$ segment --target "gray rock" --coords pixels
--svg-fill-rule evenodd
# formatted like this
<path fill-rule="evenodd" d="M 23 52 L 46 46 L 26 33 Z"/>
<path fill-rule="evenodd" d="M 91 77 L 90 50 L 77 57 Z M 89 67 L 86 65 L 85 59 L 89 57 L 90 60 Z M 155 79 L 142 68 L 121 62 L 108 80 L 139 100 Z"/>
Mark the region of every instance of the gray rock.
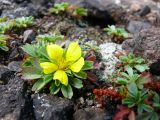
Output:
<path fill-rule="evenodd" d="M 5 16 L 12 18 L 23 17 L 23 16 L 27 16 L 32 15 L 30 13 L 31 11 L 26 7 L 18 7 L 15 9 L 7 9 L 3 10 L 1 17 L 2 15 L 2 17 Z"/>
<path fill-rule="evenodd" d="M 20 57 L 20 49 L 18 48 L 13 48 L 12 51 L 9 56 L 9 59 L 12 60 L 16 59 Z"/>
<path fill-rule="evenodd" d="M 141 21 L 137 21 L 131 20 L 128 24 L 126 28 L 128 32 L 135 34 L 138 34 L 141 30 L 146 29 L 151 27 L 150 23 Z"/>
<path fill-rule="evenodd" d="M 6 9 L 10 9 L 15 7 L 15 3 L 11 3 L 13 2 L 9 0 L 0 0 L 0 8 L 1 10 Z"/>
<path fill-rule="evenodd" d="M 21 69 L 22 61 L 13 61 L 8 64 L 8 69 L 12 71 L 18 72 L 22 70 Z"/>
<path fill-rule="evenodd" d="M 74 120 L 103 120 L 103 119 L 105 115 L 105 113 L 103 109 L 97 108 L 86 108 L 84 109 L 80 109 L 75 112 L 73 116 Z"/>
<path fill-rule="evenodd" d="M 147 60 L 148 63 L 151 64 L 155 62 L 159 59 L 160 59 L 160 28 L 148 28 L 150 29 L 145 29 L 140 32 L 139 35 L 136 36 L 136 38 L 129 41 L 125 40 L 122 46 L 122 48 L 129 51 L 133 51 L 136 55 L 140 56 Z"/>
<path fill-rule="evenodd" d="M 0 92 L 1 90 L 0 95 L 0 119 L 3 120 L 19 120 L 21 118 L 22 112 L 25 106 L 25 98 L 24 96 L 26 88 L 25 90 L 25 84 L 23 80 L 17 77 L 8 79 L 8 82 L 9 80 L 8 84 L 4 85 L 0 85 Z"/>
<path fill-rule="evenodd" d="M 32 30 L 26 30 L 25 32 L 24 30 L 23 38 L 24 36 L 23 42 L 26 43 L 30 43 L 34 41 L 36 37 L 36 33 Z"/>
<path fill-rule="evenodd" d="M 94 103 L 94 101 L 92 100 L 86 99 L 86 102 L 87 106 L 92 106 Z"/>
<path fill-rule="evenodd" d="M 45 94 L 34 94 L 33 97 L 33 105 L 34 109 L 35 117 L 37 120 L 70 120 L 72 119 L 72 115 L 74 110 L 74 106 L 72 101 L 62 98 L 57 97 L 53 95 L 48 95 L 48 96 Z"/>

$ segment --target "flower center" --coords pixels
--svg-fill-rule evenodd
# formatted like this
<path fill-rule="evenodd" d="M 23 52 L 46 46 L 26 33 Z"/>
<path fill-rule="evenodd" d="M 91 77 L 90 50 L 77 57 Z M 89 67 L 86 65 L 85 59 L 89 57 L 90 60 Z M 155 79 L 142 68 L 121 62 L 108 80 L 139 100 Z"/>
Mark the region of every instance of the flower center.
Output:
<path fill-rule="evenodd" d="M 58 69 L 63 70 L 67 70 L 69 65 L 67 61 L 63 58 L 62 59 L 58 61 Z"/>

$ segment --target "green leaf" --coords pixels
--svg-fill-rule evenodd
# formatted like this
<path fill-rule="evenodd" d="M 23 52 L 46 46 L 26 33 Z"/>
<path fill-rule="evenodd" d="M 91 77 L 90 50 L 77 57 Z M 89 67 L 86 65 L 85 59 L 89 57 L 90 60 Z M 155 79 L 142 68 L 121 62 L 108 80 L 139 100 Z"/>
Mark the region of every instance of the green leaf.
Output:
<path fill-rule="evenodd" d="M 134 75 L 130 76 L 130 80 L 133 82 L 136 82 L 138 80 L 139 76 L 138 74 L 132 74 Z"/>
<path fill-rule="evenodd" d="M 152 112 L 153 110 L 154 109 L 150 106 L 145 104 L 142 104 L 143 109 L 147 112 Z"/>
<path fill-rule="evenodd" d="M 129 76 L 133 76 L 134 72 L 133 74 L 133 70 L 128 64 L 127 66 L 126 64 L 125 69 L 129 75 Z"/>
<path fill-rule="evenodd" d="M 61 12 L 66 10 L 68 8 L 69 4 L 66 2 L 61 2 L 63 3 L 58 3 L 54 4 L 54 7 L 50 8 L 49 11 L 50 13 L 54 13 L 57 14 Z"/>
<path fill-rule="evenodd" d="M 141 90 L 141 95 L 140 96 L 142 100 L 145 100 L 148 96 L 148 89 L 145 89 Z"/>
<path fill-rule="evenodd" d="M 154 112 L 147 113 L 141 116 L 140 117 L 138 120 L 159 120 L 159 117 L 157 113 L 153 111 Z"/>
<path fill-rule="evenodd" d="M 64 96 L 65 97 L 71 99 L 73 95 L 72 87 L 68 84 L 68 86 L 66 86 L 62 85 L 61 89 L 62 93 Z"/>
<path fill-rule="evenodd" d="M 38 59 L 34 58 L 31 58 L 27 59 L 23 65 L 22 70 L 22 78 L 25 79 L 37 79 L 42 77 L 42 69 L 39 64 Z"/>
<path fill-rule="evenodd" d="M 134 96 L 137 96 L 138 92 L 137 85 L 136 84 L 132 82 L 133 83 L 128 84 L 127 86 L 129 93 L 130 93 Z"/>
<path fill-rule="evenodd" d="M 160 103 L 153 103 L 153 106 L 159 109 L 160 109 Z"/>
<path fill-rule="evenodd" d="M 74 87 L 78 89 L 82 88 L 83 86 L 82 81 L 81 80 L 77 78 L 73 78 L 73 80 L 71 80 L 70 84 Z"/>
<path fill-rule="evenodd" d="M 127 56 L 120 56 L 119 58 L 123 63 L 127 63 L 129 59 L 128 58 Z"/>
<path fill-rule="evenodd" d="M 83 71 L 81 71 L 77 73 L 74 72 L 73 74 L 78 78 L 85 79 L 87 78 L 87 74 Z"/>
<path fill-rule="evenodd" d="M 123 78 L 118 78 L 116 82 L 117 83 L 122 85 L 126 85 L 128 82 L 129 81 Z"/>
<path fill-rule="evenodd" d="M 149 115 L 151 115 L 150 120 L 159 120 L 159 117 L 157 113 L 155 112 L 153 112 Z"/>
<path fill-rule="evenodd" d="M 128 107 L 132 107 L 136 105 L 136 101 L 134 101 L 134 99 L 130 97 L 128 97 L 122 100 L 122 104 L 124 104 L 128 106 Z"/>
<path fill-rule="evenodd" d="M 155 91 L 154 94 L 153 101 L 156 103 L 160 103 L 160 97 Z"/>
<path fill-rule="evenodd" d="M 1 48 L 2 50 L 7 52 L 9 49 L 7 46 L 0 46 L 0 50 Z"/>
<path fill-rule="evenodd" d="M 64 36 L 62 35 L 55 34 L 51 35 L 49 34 L 45 34 L 43 35 L 38 35 L 36 38 L 37 41 L 45 42 L 50 43 L 54 43 L 59 40 L 63 40 L 64 38 Z"/>
<path fill-rule="evenodd" d="M 122 76 L 127 78 L 130 79 L 130 77 L 127 73 L 123 72 L 121 72 L 121 74 Z"/>
<path fill-rule="evenodd" d="M 142 64 L 146 61 L 142 58 L 137 58 L 136 63 L 141 64 Z"/>
<path fill-rule="evenodd" d="M 57 86 L 54 81 L 53 81 L 49 89 L 50 89 L 50 93 L 57 94 L 60 90 L 60 86 Z"/>
<path fill-rule="evenodd" d="M 45 75 L 44 78 L 39 80 L 33 85 L 32 90 L 33 91 L 39 91 L 52 80 L 53 80 L 53 76 L 51 75 Z"/>
<path fill-rule="evenodd" d="M 138 113 L 142 113 L 143 111 L 143 105 L 142 104 L 138 104 L 137 109 L 137 110 Z"/>
<path fill-rule="evenodd" d="M 87 16 L 87 14 L 88 10 L 80 7 L 78 7 L 74 10 L 73 15 L 86 16 Z"/>
<path fill-rule="evenodd" d="M 25 44 L 22 48 L 24 52 L 25 52 L 31 56 L 34 57 L 36 56 L 36 52 L 35 45 Z"/>
<path fill-rule="evenodd" d="M 139 77 L 136 82 L 137 85 L 139 89 L 143 89 L 143 85 L 148 82 L 146 79 L 147 78 Z"/>
<path fill-rule="evenodd" d="M 134 66 L 139 72 L 143 72 L 147 69 L 149 68 L 145 65 L 136 65 Z"/>
<path fill-rule="evenodd" d="M 30 67 L 24 67 L 22 73 L 22 78 L 25 79 L 29 79 L 29 80 L 33 79 L 37 79 L 42 77 L 42 72 L 38 69 L 32 66 L 28 66 Z"/>
<path fill-rule="evenodd" d="M 55 80 L 55 84 L 56 86 L 60 86 L 60 81 L 59 80 Z"/>
<path fill-rule="evenodd" d="M 85 61 L 85 63 L 82 69 L 83 70 L 89 70 L 93 69 L 93 62 L 91 61 Z"/>

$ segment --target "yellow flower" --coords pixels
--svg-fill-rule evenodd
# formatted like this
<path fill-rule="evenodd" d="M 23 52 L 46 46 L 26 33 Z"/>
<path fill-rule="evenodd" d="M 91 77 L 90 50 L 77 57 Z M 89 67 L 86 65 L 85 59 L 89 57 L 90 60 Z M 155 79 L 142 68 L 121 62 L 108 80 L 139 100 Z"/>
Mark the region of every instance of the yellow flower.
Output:
<path fill-rule="evenodd" d="M 80 47 L 77 42 L 71 42 L 67 50 L 65 52 L 63 48 L 55 44 L 47 45 L 46 49 L 49 57 L 51 60 L 51 62 L 44 62 L 40 63 L 41 68 L 42 66 L 43 71 L 45 74 L 49 74 L 53 73 L 53 80 L 58 80 L 63 84 L 66 86 L 68 85 L 68 77 L 66 73 L 66 72 L 70 71 L 75 72 L 79 72 L 82 68 L 84 64 L 84 58 L 82 56 L 82 51 Z"/>

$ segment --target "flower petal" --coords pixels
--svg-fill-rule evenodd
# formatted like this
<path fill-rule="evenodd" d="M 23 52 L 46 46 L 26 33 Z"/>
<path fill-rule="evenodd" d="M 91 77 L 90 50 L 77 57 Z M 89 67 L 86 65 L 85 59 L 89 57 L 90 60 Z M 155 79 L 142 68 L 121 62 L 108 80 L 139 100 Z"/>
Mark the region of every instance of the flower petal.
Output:
<path fill-rule="evenodd" d="M 73 72 L 79 72 L 82 68 L 84 64 L 84 58 L 82 56 L 79 60 L 71 65 L 70 68 Z"/>
<path fill-rule="evenodd" d="M 57 79 L 58 80 L 63 84 L 66 86 L 68 85 L 68 77 L 66 73 L 62 70 L 57 70 L 54 75 L 53 79 Z"/>
<path fill-rule="evenodd" d="M 44 63 L 40 63 L 40 65 L 43 69 L 43 71 L 45 74 L 49 74 L 52 73 L 58 69 L 58 66 L 57 65 L 50 62 L 42 62 Z"/>
<path fill-rule="evenodd" d="M 82 51 L 80 47 L 77 42 L 74 42 L 70 43 L 70 44 L 67 50 L 66 55 L 66 60 L 69 61 L 75 61 L 79 59 L 81 57 Z"/>
<path fill-rule="evenodd" d="M 47 52 L 50 58 L 57 61 L 62 58 L 64 52 L 63 48 L 55 44 L 50 44 L 52 45 L 47 45 Z"/>

